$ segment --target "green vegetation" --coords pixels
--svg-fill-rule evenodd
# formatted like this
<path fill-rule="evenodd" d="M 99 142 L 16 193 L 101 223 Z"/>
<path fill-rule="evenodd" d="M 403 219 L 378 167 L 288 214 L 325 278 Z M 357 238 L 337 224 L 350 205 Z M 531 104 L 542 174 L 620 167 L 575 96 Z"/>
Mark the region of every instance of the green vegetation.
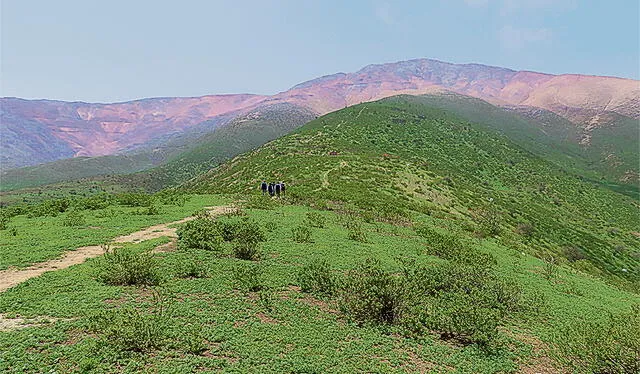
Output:
<path fill-rule="evenodd" d="M 171 190 L 152 195 L 135 192 L 56 197 L 31 204 L 15 204 L 2 209 L 1 269 L 44 261 L 83 245 L 98 244 L 150 225 L 191 217 L 177 227 L 177 244 L 166 237 L 110 248 L 105 255 L 62 270 L 47 272 L 0 293 L 0 320 L 31 319 L 32 325 L 0 330 L 0 371 L 12 373 L 49 372 L 429 372 L 496 373 L 516 372 L 637 373 L 639 324 L 637 200 L 588 181 L 553 155 L 542 157 L 486 126 L 470 123 L 438 106 L 429 107 L 421 98 L 400 97 L 353 107 L 317 119 L 293 134 L 237 158 L 186 184 L 181 191 Z M 220 196 L 181 194 L 212 191 L 236 193 L 242 208 L 220 216 L 210 215 L 204 207 L 229 202 Z M 262 196 L 256 187 L 262 179 L 286 180 L 288 197 L 279 199 Z"/>
<path fill-rule="evenodd" d="M 189 191 L 212 192 L 213 180 L 222 192 L 258 195 L 256 187 L 261 179 L 285 179 L 288 183 L 288 201 L 326 209 L 354 211 L 362 219 L 401 223 L 410 221 L 413 214 L 428 214 L 441 218 L 447 217 L 459 227 L 475 232 L 480 236 L 495 237 L 503 243 L 516 246 L 537 256 L 563 257 L 565 246 L 576 246 L 586 258 L 573 264 L 578 267 L 634 289 L 640 279 L 639 238 L 636 234 L 639 221 L 637 200 L 590 182 L 581 175 L 573 174 L 562 167 L 566 163 L 553 155 L 539 156 L 531 152 L 542 149 L 533 142 L 523 148 L 523 137 L 512 140 L 484 123 L 469 122 L 438 106 L 431 106 L 432 98 L 401 96 L 347 108 L 319 118 L 291 134 L 235 159 L 188 183 L 186 187 Z M 358 228 L 358 220 L 350 220 L 350 239 L 367 241 Z M 495 118 L 506 121 L 503 115 L 497 112 Z M 576 165 L 571 172 L 585 171 Z"/>

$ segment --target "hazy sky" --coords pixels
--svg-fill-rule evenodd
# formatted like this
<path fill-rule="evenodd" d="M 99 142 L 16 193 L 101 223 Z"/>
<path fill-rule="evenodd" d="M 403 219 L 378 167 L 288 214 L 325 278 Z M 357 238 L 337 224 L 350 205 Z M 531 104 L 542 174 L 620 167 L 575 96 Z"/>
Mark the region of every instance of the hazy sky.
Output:
<path fill-rule="evenodd" d="M 279 1 L 113 0 L 1 0 L 1 37 L 0 96 L 107 102 L 162 96 L 194 96 L 219 93 L 252 93 L 271 94 L 285 90 L 300 82 L 331 73 L 355 71 L 368 64 L 424 57 L 459 63 L 471 62 L 552 73 L 576 73 L 617 76 L 638 79 L 640 75 L 639 0 L 447 0 L 398 1 L 356 0 Z"/>

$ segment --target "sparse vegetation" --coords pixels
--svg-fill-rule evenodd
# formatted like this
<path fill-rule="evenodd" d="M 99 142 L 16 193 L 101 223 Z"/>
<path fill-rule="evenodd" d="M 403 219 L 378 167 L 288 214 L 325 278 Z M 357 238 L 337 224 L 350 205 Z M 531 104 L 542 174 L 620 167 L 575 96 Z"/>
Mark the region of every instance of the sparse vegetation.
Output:
<path fill-rule="evenodd" d="M 115 247 L 108 245 L 103 246 L 105 254 L 97 261 L 97 278 L 106 284 L 115 285 L 156 285 L 160 283 L 161 278 L 156 260 L 152 253 L 145 251 L 136 251 L 131 249 Z"/>

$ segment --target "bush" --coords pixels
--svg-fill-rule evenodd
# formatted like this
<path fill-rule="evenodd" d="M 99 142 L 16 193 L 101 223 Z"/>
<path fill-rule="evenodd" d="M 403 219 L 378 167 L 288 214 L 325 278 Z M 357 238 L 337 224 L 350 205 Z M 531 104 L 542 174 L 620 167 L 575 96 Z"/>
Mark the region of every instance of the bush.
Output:
<path fill-rule="evenodd" d="M 355 321 L 362 324 L 370 323 L 379 324 L 393 324 L 398 322 L 401 316 L 404 305 L 402 284 L 399 278 L 382 270 L 380 262 L 374 259 L 369 259 L 354 270 L 350 271 L 346 278 L 340 293 L 339 302 L 340 309 L 349 317 Z"/>
<path fill-rule="evenodd" d="M 27 209 L 27 217 L 32 218 L 46 216 L 56 217 L 59 213 L 63 213 L 68 209 L 70 205 L 70 201 L 67 199 L 58 199 L 56 200 L 46 200 L 37 205 L 32 206 Z"/>
<path fill-rule="evenodd" d="M 480 231 L 481 236 L 489 237 L 499 235 L 501 231 L 500 220 L 500 214 L 496 208 L 492 206 L 481 210 L 477 214 L 476 218 Z"/>
<path fill-rule="evenodd" d="M 455 339 L 463 343 L 477 343 L 484 346 L 493 341 L 497 333 L 497 328 L 507 315 L 522 309 L 522 291 L 519 285 L 498 278 L 491 269 L 458 263 L 450 262 L 431 266 L 404 266 L 405 294 L 408 301 L 405 324 L 411 331 L 420 333 L 425 330 L 440 332 L 442 339 Z"/>
<path fill-rule="evenodd" d="M 98 210 L 107 208 L 112 202 L 112 198 L 109 194 L 105 193 L 101 193 L 92 196 L 80 199 L 77 201 L 76 206 L 78 209 L 87 210 Z"/>
<path fill-rule="evenodd" d="M 72 210 L 67 213 L 67 214 L 65 218 L 63 219 L 62 224 L 64 226 L 73 227 L 77 227 L 86 225 L 86 221 L 84 215 L 80 212 L 76 210 Z"/>
<path fill-rule="evenodd" d="M 564 246 L 563 251 L 564 257 L 566 257 L 569 262 L 574 262 L 587 259 L 587 258 L 583 250 L 582 250 L 578 247 L 574 245 Z"/>
<path fill-rule="evenodd" d="M 264 288 L 263 281 L 262 267 L 256 263 L 237 263 L 233 269 L 233 276 L 238 285 L 241 290 L 252 292 L 258 291 Z"/>
<path fill-rule="evenodd" d="M 632 306 L 631 311 L 610 316 L 603 321 L 584 320 L 571 323 L 560 329 L 554 337 L 554 341 L 563 360 L 578 370 L 590 373 L 636 373 L 640 372 L 640 315 L 640 304 Z"/>
<path fill-rule="evenodd" d="M 239 241 L 244 243 L 253 242 L 257 243 L 266 241 L 266 235 L 257 222 L 246 217 L 241 218 L 235 217 L 233 218 L 227 218 L 216 221 L 215 224 L 221 234 L 224 241 Z"/>
<path fill-rule="evenodd" d="M 151 205 L 153 200 L 151 195 L 144 193 L 134 193 L 129 192 L 125 193 L 116 194 L 115 198 L 118 204 L 131 207 L 147 207 Z"/>
<path fill-rule="evenodd" d="M 301 243 L 310 243 L 313 241 L 312 238 L 312 234 L 311 230 L 308 226 L 302 225 L 301 225 L 292 229 L 292 238 L 294 242 Z"/>
<path fill-rule="evenodd" d="M 260 255 L 259 247 L 259 243 L 251 241 L 247 242 L 240 241 L 236 241 L 233 246 L 233 252 L 235 257 L 239 259 L 246 260 L 255 260 L 259 259 Z"/>
<path fill-rule="evenodd" d="M 333 295 L 337 287 L 337 281 L 332 272 L 330 264 L 325 260 L 316 260 L 304 266 L 298 274 L 298 282 L 301 289 L 304 292 L 323 295 Z"/>
<path fill-rule="evenodd" d="M 527 240 L 528 240 L 532 239 L 535 233 L 535 228 L 533 224 L 529 223 L 519 223 L 516 229 L 516 232 Z"/>
<path fill-rule="evenodd" d="M 90 318 L 90 329 L 99 333 L 105 342 L 123 351 L 147 352 L 160 347 L 165 343 L 168 319 L 163 313 L 162 309 L 157 307 L 158 303 L 156 300 L 154 313 L 149 314 L 130 307 L 118 309 L 103 311 Z"/>
<path fill-rule="evenodd" d="M 1 215 L 0 216 L 0 230 L 6 230 L 8 226 L 10 219 L 9 217 L 3 214 Z"/>
<path fill-rule="evenodd" d="M 358 221 L 354 221 L 354 222 L 348 225 L 348 239 L 360 242 L 365 243 L 368 241 L 366 233 L 363 228 L 362 224 Z"/>
<path fill-rule="evenodd" d="M 309 224 L 309 226 L 317 228 L 324 228 L 325 226 L 326 221 L 325 217 L 321 214 L 317 212 L 307 212 L 306 214 L 306 218 Z"/>
<path fill-rule="evenodd" d="M 195 260 L 191 258 L 187 258 L 179 262 L 177 273 L 178 278 L 206 278 L 208 275 L 207 269 L 203 262 Z"/>
<path fill-rule="evenodd" d="M 152 204 L 147 207 L 142 209 L 137 209 L 134 214 L 139 215 L 157 215 L 161 214 L 161 210 L 154 204 Z"/>
<path fill-rule="evenodd" d="M 178 242 L 178 247 L 181 249 L 190 249 L 188 248 L 216 251 L 220 250 L 223 239 L 219 229 L 214 220 L 206 218 L 197 218 L 187 222 L 177 230 Z"/>
<path fill-rule="evenodd" d="M 156 285 L 160 283 L 161 279 L 158 267 L 155 259 L 152 253 L 147 251 L 137 251 L 128 249 L 106 246 L 103 246 L 105 253 L 97 262 L 97 278 L 106 284 L 113 285 Z"/>

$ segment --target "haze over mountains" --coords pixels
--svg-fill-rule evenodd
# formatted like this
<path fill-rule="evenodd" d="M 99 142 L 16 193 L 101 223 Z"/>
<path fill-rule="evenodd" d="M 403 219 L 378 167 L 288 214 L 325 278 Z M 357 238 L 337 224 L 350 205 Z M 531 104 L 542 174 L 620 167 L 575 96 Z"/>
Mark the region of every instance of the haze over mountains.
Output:
<path fill-rule="evenodd" d="M 230 123 L 235 118 L 286 103 L 286 111 L 299 106 L 300 112 L 322 115 L 348 106 L 401 94 L 417 95 L 450 92 L 476 97 L 495 105 L 515 110 L 525 117 L 540 119 L 555 115 L 577 127 L 570 140 L 587 149 L 601 129 L 614 128 L 623 122 L 627 137 L 629 128 L 636 129 L 640 113 L 640 81 L 611 77 L 575 75 L 554 75 L 473 64 L 454 64 L 427 59 L 418 59 L 401 62 L 367 66 L 354 73 L 340 73 L 322 77 L 299 84 L 284 92 L 270 96 L 245 94 L 231 95 L 213 95 L 190 98 L 153 98 L 121 103 L 103 104 L 10 98 L 1 98 L 1 164 L 3 171 L 12 168 L 39 164 L 71 157 L 125 154 L 161 149 L 173 139 L 184 145 L 186 136 L 194 138 Z M 152 167 L 153 161 L 146 160 L 145 167 Z"/>

